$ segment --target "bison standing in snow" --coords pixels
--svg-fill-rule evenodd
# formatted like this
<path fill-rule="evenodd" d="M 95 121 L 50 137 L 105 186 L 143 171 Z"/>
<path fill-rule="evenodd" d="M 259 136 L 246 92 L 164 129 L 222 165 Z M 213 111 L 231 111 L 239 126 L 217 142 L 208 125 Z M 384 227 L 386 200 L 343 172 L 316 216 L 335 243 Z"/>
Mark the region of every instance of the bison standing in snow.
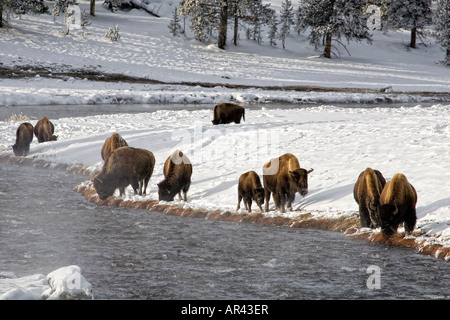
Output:
<path fill-rule="evenodd" d="M 292 209 L 292 202 L 294 201 L 296 192 L 298 192 L 304 197 L 308 192 L 308 176 L 314 169 L 307 170 L 300 167 L 298 159 L 292 154 L 287 153 L 277 158 L 272 159 L 267 163 L 263 165 L 263 180 L 265 195 L 265 212 L 269 211 L 269 202 L 271 193 L 273 193 L 273 197 L 275 204 L 276 210 L 280 210 L 281 212 L 285 212 L 285 207 L 286 201 L 288 209 Z"/>
<path fill-rule="evenodd" d="M 405 175 L 398 173 L 393 176 L 391 180 L 386 183 L 380 196 L 380 202 L 379 213 L 381 230 L 385 235 L 390 235 L 396 232 L 400 223 L 404 223 L 404 227 L 407 234 L 411 234 L 415 226 L 417 218 L 416 213 L 417 194 L 415 188 L 410 184 Z"/>
<path fill-rule="evenodd" d="M 191 183 L 192 169 L 192 164 L 185 154 L 178 150 L 176 150 L 166 159 L 163 171 L 165 179 L 158 184 L 159 201 L 173 201 L 175 195 L 178 194 L 180 200 L 182 191 L 184 195 L 183 200 L 187 202 L 187 192 L 189 189 Z"/>
<path fill-rule="evenodd" d="M 245 208 L 251 214 L 251 210 L 252 200 L 254 200 L 262 212 L 262 204 L 264 204 L 264 189 L 261 184 L 260 178 L 255 171 L 250 171 L 243 174 L 239 177 L 238 188 L 238 203 L 236 211 L 240 209 L 241 200 L 243 200 Z"/>
<path fill-rule="evenodd" d="M 16 131 L 16 141 L 12 148 L 16 156 L 27 156 L 29 152 L 30 144 L 32 142 L 33 138 L 33 127 L 30 123 L 26 122 L 21 124 L 20 124 L 17 130 Z"/>
<path fill-rule="evenodd" d="M 34 133 L 37 138 L 39 143 L 50 141 L 56 141 L 58 137 L 54 135 L 54 126 L 53 124 L 48 118 L 44 117 L 37 122 L 34 128 Z"/>
<path fill-rule="evenodd" d="M 125 187 L 131 184 L 135 194 L 137 194 L 139 188 L 139 195 L 146 194 L 147 186 L 155 165 L 155 158 L 152 152 L 144 149 L 136 148 L 125 146 L 114 150 L 106 159 L 102 169 L 101 173 L 93 178 L 93 184 L 101 200 L 104 200 L 113 194 L 118 187 L 121 197 L 124 193 Z"/>
<path fill-rule="evenodd" d="M 213 118 L 212 123 L 213 125 L 222 124 L 227 124 L 233 122 L 239 124 L 242 118 L 245 122 L 245 109 L 241 106 L 235 104 L 229 103 L 220 103 L 214 106 L 213 113 Z"/>
<path fill-rule="evenodd" d="M 360 221 L 362 227 L 366 227 L 375 228 L 379 226 L 379 218 L 378 214 L 379 208 L 379 201 L 380 195 L 386 182 L 380 171 L 368 168 L 361 172 L 354 186 L 353 194 L 355 200 L 359 206 Z"/>
<path fill-rule="evenodd" d="M 118 147 L 128 146 L 127 142 L 117 133 L 113 133 L 110 137 L 106 139 L 101 150 L 101 156 L 104 161 L 107 157 L 108 157 L 110 153 L 116 149 L 120 148 Z"/>

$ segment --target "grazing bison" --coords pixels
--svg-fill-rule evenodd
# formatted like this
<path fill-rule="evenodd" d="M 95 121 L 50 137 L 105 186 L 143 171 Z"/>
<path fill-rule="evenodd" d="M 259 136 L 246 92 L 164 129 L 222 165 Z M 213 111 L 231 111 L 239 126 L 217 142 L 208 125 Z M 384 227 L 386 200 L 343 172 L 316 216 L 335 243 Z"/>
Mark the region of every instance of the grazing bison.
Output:
<path fill-rule="evenodd" d="M 16 132 L 16 141 L 14 145 L 12 147 L 15 155 L 18 156 L 24 156 L 28 155 L 29 151 L 30 145 L 33 139 L 33 126 L 29 123 L 25 122 L 25 123 L 20 124 Z"/>
<path fill-rule="evenodd" d="M 45 142 L 48 141 L 55 141 L 57 140 L 57 136 L 53 135 L 54 133 L 54 126 L 53 124 L 48 118 L 44 117 L 37 122 L 34 128 L 34 133 L 37 138 L 39 143 Z"/>
<path fill-rule="evenodd" d="M 241 175 L 239 179 L 238 188 L 238 203 L 236 211 L 240 210 L 240 205 L 242 198 L 244 203 L 245 209 L 248 210 L 248 213 L 251 213 L 252 200 L 254 200 L 262 212 L 262 205 L 264 202 L 264 189 L 261 184 L 260 178 L 255 171 L 250 171 Z"/>
<path fill-rule="evenodd" d="M 384 176 L 377 170 L 373 170 L 372 168 L 368 168 L 362 172 L 361 172 L 354 186 L 353 194 L 355 200 L 359 206 L 359 211 L 361 226 L 366 227 L 375 228 L 379 226 L 379 216 L 378 218 L 379 201 L 380 195 L 386 182 Z"/>
<path fill-rule="evenodd" d="M 399 224 L 403 222 L 407 234 L 411 234 L 415 226 L 417 218 L 416 213 L 417 194 L 415 188 L 410 184 L 405 175 L 397 173 L 385 185 L 380 196 L 380 203 L 379 212 L 381 232 L 387 235 L 390 235 L 396 232 Z"/>
<path fill-rule="evenodd" d="M 308 174 L 312 172 L 315 169 L 306 170 L 301 168 L 298 160 L 294 155 L 287 153 L 277 158 L 272 159 L 267 163 L 263 165 L 263 180 L 265 195 L 265 212 L 269 211 L 269 202 L 271 193 L 273 193 L 273 201 L 274 199 L 276 209 L 285 212 L 285 206 L 286 200 L 288 209 L 292 209 L 292 203 L 295 198 L 295 193 L 298 192 L 304 197 L 308 191 Z"/>
<path fill-rule="evenodd" d="M 187 202 L 187 192 L 189 189 L 191 183 L 192 165 L 189 159 L 180 150 L 176 150 L 169 156 L 165 162 L 163 171 L 165 179 L 158 184 L 158 188 L 159 200 L 168 201 L 173 201 L 175 195 L 178 194 L 180 200 L 182 190 L 184 194 L 183 200 Z"/>
<path fill-rule="evenodd" d="M 220 103 L 214 106 L 213 113 L 213 119 L 212 121 L 213 125 L 222 124 L 227 124 L 233 122 L 239 124 L 242 118 L 245 122 L 245 109 L 241 106 L 235 104 L 229 103 Z"/>
<path fill-rule="evenodd" d="M 93 184 L 101 200 L 104 200 L 113 194 L 118 187 L 122 197 L 126 187 L 131 184 L 136 195 L 139 187 L 139 195 L 146 194 L 148 182 L 153 172 L 155 162 L 155 158 L 152 152 L 144 149 L 129 147 L 121 147 L 113 151 L 106 159 L 101 172 L 93 178 Z"/>
<path fill-rule="evenodd" d="M 101 150 L 101 156 L 103 160 L 105 160 L 113 150 L 120 148 L 118 147 L 128 146 L 127 142 L 117 133 L 113 133 L 110 137 L 106 139 Z"/>

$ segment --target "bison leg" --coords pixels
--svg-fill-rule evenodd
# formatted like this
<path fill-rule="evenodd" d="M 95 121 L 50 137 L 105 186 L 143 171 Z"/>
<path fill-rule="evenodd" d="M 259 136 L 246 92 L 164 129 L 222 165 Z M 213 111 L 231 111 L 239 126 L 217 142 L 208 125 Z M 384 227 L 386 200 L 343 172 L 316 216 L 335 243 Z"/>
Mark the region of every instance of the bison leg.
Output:
<path fill-rule="evenodd" d="M 267 189 L 267 187 L 264 188 L 265 196 L 265 212 L 268 212 L 269 210 L 269 204 L 271 192 Z"/>
<path fill-rule="evenodd" d="M 406 212 L 406 218 L 404 222 L 405 233 L 408 235 L 412 235 L 416 222 L 417 218 L 416 215 L 416 211 L 417 210 L 413 209 Z"/>
<path fill-rule="evenodd" d="M 137 180 L 133 180 L 131 184 L 134 191 L 135 196 L 137 194 L 142 195 L 142 193 L 140 189 L 139 191 L 140 187 L 140 182 Z"/>
<path fill-rule="evenodd" d="M 125 191 L 125 187 L 119 187 L 119 193 L 121 197 L 124 195 Z"/>
<path fill-rule="evenodd" d="M 246 200 L 248 201 L 246 201 L 247 203 L 246 208 L 248 211 L 248 213 L 251 213 L 251 210 L 252 200 L 249 196 Z"/>
<path fill-rule="evenodd" d="M 242 200 L 242 196 L 240 195 L 238 195 L 238 204 L 236 210 L 237 211 L 239 211 L 240 207 L 240 204 Z"/>
<path fill-rule="evenodd" d="M 190 182 L 189 182 L 185 184 L 182 190 L 184 195 L 183 200 L 186 201 L 187 201 L 187 193 L 190 187 Z M 181 193 L 180 194 L 181 196 Z"/>
<path fill-rule="evenodd" d="M 287 197 L 287 207 L 291 212 L 292 210 L 292 202 L 294 202 L 295 198 L 295 193 L 291 194 L 288 194 Z"/>
<path fill-rule="evenodd" d="M 361 226 L 365 228 L 369 228 L 371 227 L 371 223 L 370 219 L 369 214 L 365 208 L 361 206 L 360 205 L 359 212 L 360 216 L 360 220 Z"/>

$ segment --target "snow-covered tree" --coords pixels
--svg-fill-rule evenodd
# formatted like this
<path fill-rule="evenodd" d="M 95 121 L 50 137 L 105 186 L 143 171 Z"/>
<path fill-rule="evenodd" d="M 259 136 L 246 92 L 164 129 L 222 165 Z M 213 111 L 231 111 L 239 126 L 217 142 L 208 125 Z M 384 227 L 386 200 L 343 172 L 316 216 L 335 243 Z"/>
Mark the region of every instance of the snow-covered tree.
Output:
<path fill-rule="evenodd" d="M 194 38 L 199 41 L 203 42 L 207 42 L 210 38 L 215 30 L 217 30 L 219 20 L 218 16 L 219 12 L 219 8 L 218 4 L 216 0 L 208 1 L 210 0 L 182 0 L 179 5 L 179 13 L 184 16 L 190 17 L 190 23 L 191 21 L 190 29 L 194 34 Z"/>
<path fill-rule="evenodd" d="M 273 9 L 270 8 L 270 4 L 263 4 L 261 0 L 251 0 L 246 3 L 247 16 L 243 20 L 248 24 L 247 33 L 247 38 L 254 40 L 258 43 L 262 42 L 262 27 L 268 23 L 273 13 Z"/>
<path fill-rule="evenodd" d="M 66 14 L 66 9 L 71 5 L 78 5 L 77 0 L 56 0 L 56 1 L 52 10 L 53 17 L 54 16 L 60 16 L 58 15 L 62 13 Z M 66 17 L 67 19 L 67 14 Z"/>
<path fill-rule="evenodd" d="M 268 36 L 269 40 L 269 44 L 272 46 L 276 46 L 277 45 L 276 40 L 278 32 L 278 22 L 277 15 L 275 10 L 274 9 L 271 16 L 269 19 L 268 23 L 269 29 Z"/>
<path fill-rule="evenodd" d="M 435 36 L 439 43 L 446 51 L 445 64 L 450 66 L 450 0 L 439 0 L 437 4 L 436 10 L 433 18 L 435 26 Z"/>
<path fill-rule="evenodd" d="M 290 32 L 291 27 L 294 23 L 294 12 L 291 0 L 283 0 L 281 4 L 280 18 L 280 22 L 281 27 L 279 32 L 279 36 L 282 43 L 282 48 L 285 49 L 285 41 L 286 37 Z"/>
<path fill-rule="evenodd" d="M 45 4 L 43 0 L 0 0 L 0 27 L 4 26 L 3 25 L 3 14 L 5 13 L 7 18 L 10 14 L 15 14 L 19 15 L 27 13 L 44 13 L 48 12 L 48 8 Z"/>
<path fill-rule="evenodd" d="M 325 45 L 324 56 L 331 59 L 332 49 L 332 41 L 339 41 L 344 36 L 348 41 L 353 40 L 358 41 L 367 40 L 370 44 L 371 40 L 371 36 L 368 31 L 366 18 L 361 13 L 361 9 L 365 1 L 363 0 L 303 0 L 299 5 L 297 12 L 297 19 L 296 28 L 300 31 L 310 30 L 309 38 L 311 43 L 317 47 L 322 43 L 325 38 Z"/>
<path fill-rule="evenodd" d="M 178 36 L 183 33 L 184 33 L 184 31 L 180 23 L 180 18 L 178 14 L 178 10 L 176 7 L 173 12 L 173 15 L 168 27 L 170 31 L 170 33 L 174 36 Z"/>
<path fill-rule="evenodd" d="M 397 28 L 403 28 L 411 30 L 410 48 L 416 48 L 416 37 L 418 30 L 431 23 L 432 19 L 431 0 L 390 0 L 387 7 L 387 15 L 389 24 Z"/>

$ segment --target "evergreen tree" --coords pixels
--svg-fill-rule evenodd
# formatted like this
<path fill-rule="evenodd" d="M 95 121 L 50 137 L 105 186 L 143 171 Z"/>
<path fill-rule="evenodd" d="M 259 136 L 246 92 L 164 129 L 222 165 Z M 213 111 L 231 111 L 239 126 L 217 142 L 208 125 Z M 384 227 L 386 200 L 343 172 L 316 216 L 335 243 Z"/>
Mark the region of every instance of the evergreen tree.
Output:
<path fill-rule="evenodd" d="M 59 16 L 59 14 L 64 13 L 65 15 L 67 9 L 69 5 L 78 5 L 77 0 L 56 0 L 56 1 L 52 10 L 52 14 L 55 16 Z"/>
<path fill-rule="evenodd" d="M 269 37 L 269 42 L 271 46 L 275 46 L 277 45 L 276 40 L 278 32 L 278 21 L 277 16 L 275 10 L 273 10 L 271 17 L 270 17 L 268 22 L 269 28 L 268 39 Z"/>
<path fill-rule="evenodd" d="M 344 36 L 348 41 L 352 40 L 359 41 L 366 40 L 371 44 L 371 36 L 368 31 L 366 18 L 361 15 L 361 9 L 365 0 L 303 0 L 300 4 L 297 13 L 297 20 L 296 27 L 298 32 L 310 30 L 309 38 L 311 43 L 318 47 L 325 38 L 325 45 L 324 56 L 331 59 L 332 49 L 332 40 L 338 41 Z"/>
<path fill-rule="evenodd" d="M 169 27 L 170 32 L 173 36 L 177 36 L 183 33 L 184 33 L 184 31 L 180 24 L 180 19 L 178 14 L 178 10 L 176 7 L 173 12 L 172 20 L 170 22 L 168 27 Z"/>
<path fill-rule="evenodd" d="M 397 28 L 403 28 L 411 30 L 410 48 L 416 48 L 416 35 L 419 29 L 421 29 L 432 21 L 431 0 L 390 0 L 388 4 L 387 15 L 389 24 Z"/>
<path fill-rule="evenodd" d="M 283 0 L 282 5 L 281 3 L 280 20 L 280 24 L 281 26 L 279 34 L 280 39 L 282 43 L 282 48 L 285 49 L 285 41 L 286 37 L 290 32 L 291 25 L 295 24 L 294 23 L 294 12 L 291 0 Z"/>
<path fill-rule="evenodd" d="M 207 42 L 211 37 L 215 29 L 217 29 L 219 20 L 218 17 L 219 13 L 218 4 L 216 0 L 209 1 L 207 0 L 183 0 L 179 6 L 179 12 L 181 15 L 190 17 L 191 26 L 189 27 L 194 34 L 194 38 L 199 41 L 203 42 Z"/>
<path fill-rule="evenodd" d="M 0 0 L 0 27 L 4 26 L 3 25 L 3 14 L 5 11 L 7 18 L 11 14 L 15 14 L 19 15 L 27 13 L 48 13 L 48 8 L 45 4 L 43 0 Z"/>
<path fill-rule="evenodd" d="M 446 65 L 450 65 L 450 0 L 438 0 L 437 6 L 434 17 L 435 31 L 435 36 L 439 44 L 446 49 L 446 53 L 445 62 Z"/>

